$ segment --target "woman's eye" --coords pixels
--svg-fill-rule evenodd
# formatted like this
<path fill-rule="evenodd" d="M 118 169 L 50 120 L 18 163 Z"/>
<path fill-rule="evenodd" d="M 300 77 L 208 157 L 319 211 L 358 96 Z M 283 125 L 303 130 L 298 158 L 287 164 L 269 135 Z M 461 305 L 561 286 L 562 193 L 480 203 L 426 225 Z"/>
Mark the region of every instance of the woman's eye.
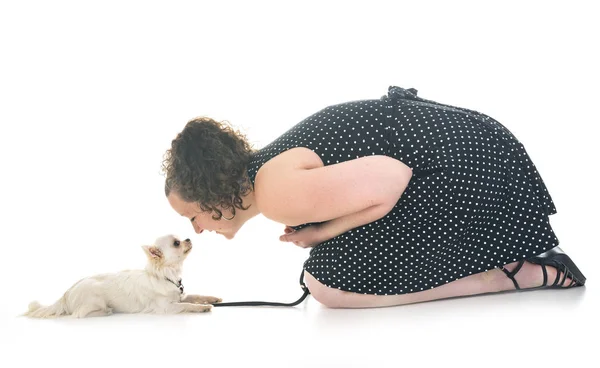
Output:
<path fill-rule="evenodd" d="M 195 217 L 194 217 L 189 220 L 193 223 L 195 219 Z"/>

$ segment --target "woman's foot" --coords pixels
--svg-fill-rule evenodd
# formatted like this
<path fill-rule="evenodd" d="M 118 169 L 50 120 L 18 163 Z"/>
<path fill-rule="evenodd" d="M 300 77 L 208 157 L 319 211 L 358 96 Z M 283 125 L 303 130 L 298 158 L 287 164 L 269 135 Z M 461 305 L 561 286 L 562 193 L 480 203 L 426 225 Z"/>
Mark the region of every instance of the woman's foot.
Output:
<path fill-rule="evenodd" d="M 509 274 L 513 274 L 514 279 L 517 284 L 516 286 L 507 273 L 506 284 L 515 288 L 526 289 L 535 288 L 543 286 L 549 286 L 555 283 L 557 277 L 557 273 L 560 273 L 558 281 L 556 282 L 556 286 L 567 287 L 571 286 L 572 279 L 570 274 L 566 275 L 566 280 L 563 281 L 565 273 L 550 265 L 541 265 L 528 262 L 517 261 L 504 266 L 504 268 Z M 543 267 L 545 267 L 548 279 L 544 280 L 544 276 Z M 521 267 L 519 269 L 519 263 L 522 263 Z"/>

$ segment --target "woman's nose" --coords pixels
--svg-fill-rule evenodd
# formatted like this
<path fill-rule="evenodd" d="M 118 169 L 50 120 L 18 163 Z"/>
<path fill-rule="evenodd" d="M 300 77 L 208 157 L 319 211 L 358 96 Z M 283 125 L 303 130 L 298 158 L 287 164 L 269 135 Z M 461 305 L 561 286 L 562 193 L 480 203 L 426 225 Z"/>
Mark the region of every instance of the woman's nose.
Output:
<path fill-rule="evenodd" d="M 194 229 L 194 231 L 198 234 L 200 234 L 202 231 L 202 229 L 194 222 L 192 225 Z"/>

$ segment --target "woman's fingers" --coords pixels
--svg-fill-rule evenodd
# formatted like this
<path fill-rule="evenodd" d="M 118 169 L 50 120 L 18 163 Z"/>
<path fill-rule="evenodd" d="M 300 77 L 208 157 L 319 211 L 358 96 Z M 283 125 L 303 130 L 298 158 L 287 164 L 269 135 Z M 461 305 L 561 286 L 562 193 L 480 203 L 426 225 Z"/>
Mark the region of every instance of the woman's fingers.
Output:
<path fill-rule="evenodd" d="M 286 226 L 286 228 L 284 230 L 285 235 L 280 236 L 280 240 L 283 241 L 291 241 L 289 233 L 290 235 L 296 231 L 289 226 Z"/>

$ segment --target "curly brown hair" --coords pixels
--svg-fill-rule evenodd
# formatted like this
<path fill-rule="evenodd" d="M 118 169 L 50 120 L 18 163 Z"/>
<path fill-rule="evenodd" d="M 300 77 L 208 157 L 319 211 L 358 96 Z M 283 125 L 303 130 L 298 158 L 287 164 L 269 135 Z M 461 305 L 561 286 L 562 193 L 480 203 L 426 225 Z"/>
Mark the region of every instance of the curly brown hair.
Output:
<path fill-rule="evenodd" d="M 236 208 L 246 210 L 242 205 L 242 197 L 249 193 L 251 188 L 246 172 L 254 151 L 244 135 L 232 127 L 226 121 L 218 122 L 208 117 L 199 117 L 188 122 L 182 130 L 171 143 L 171 148 L 166 151 L 162 165 L 163 172 L 166 176 L 165 185 L 165 196 L 174 191 L 185 201 L 197 203 L 203 212 L 215 212 L 214 219 L 218 220 L 223 216 L 220 209 L 231 210 L 234 216 Z"/>

